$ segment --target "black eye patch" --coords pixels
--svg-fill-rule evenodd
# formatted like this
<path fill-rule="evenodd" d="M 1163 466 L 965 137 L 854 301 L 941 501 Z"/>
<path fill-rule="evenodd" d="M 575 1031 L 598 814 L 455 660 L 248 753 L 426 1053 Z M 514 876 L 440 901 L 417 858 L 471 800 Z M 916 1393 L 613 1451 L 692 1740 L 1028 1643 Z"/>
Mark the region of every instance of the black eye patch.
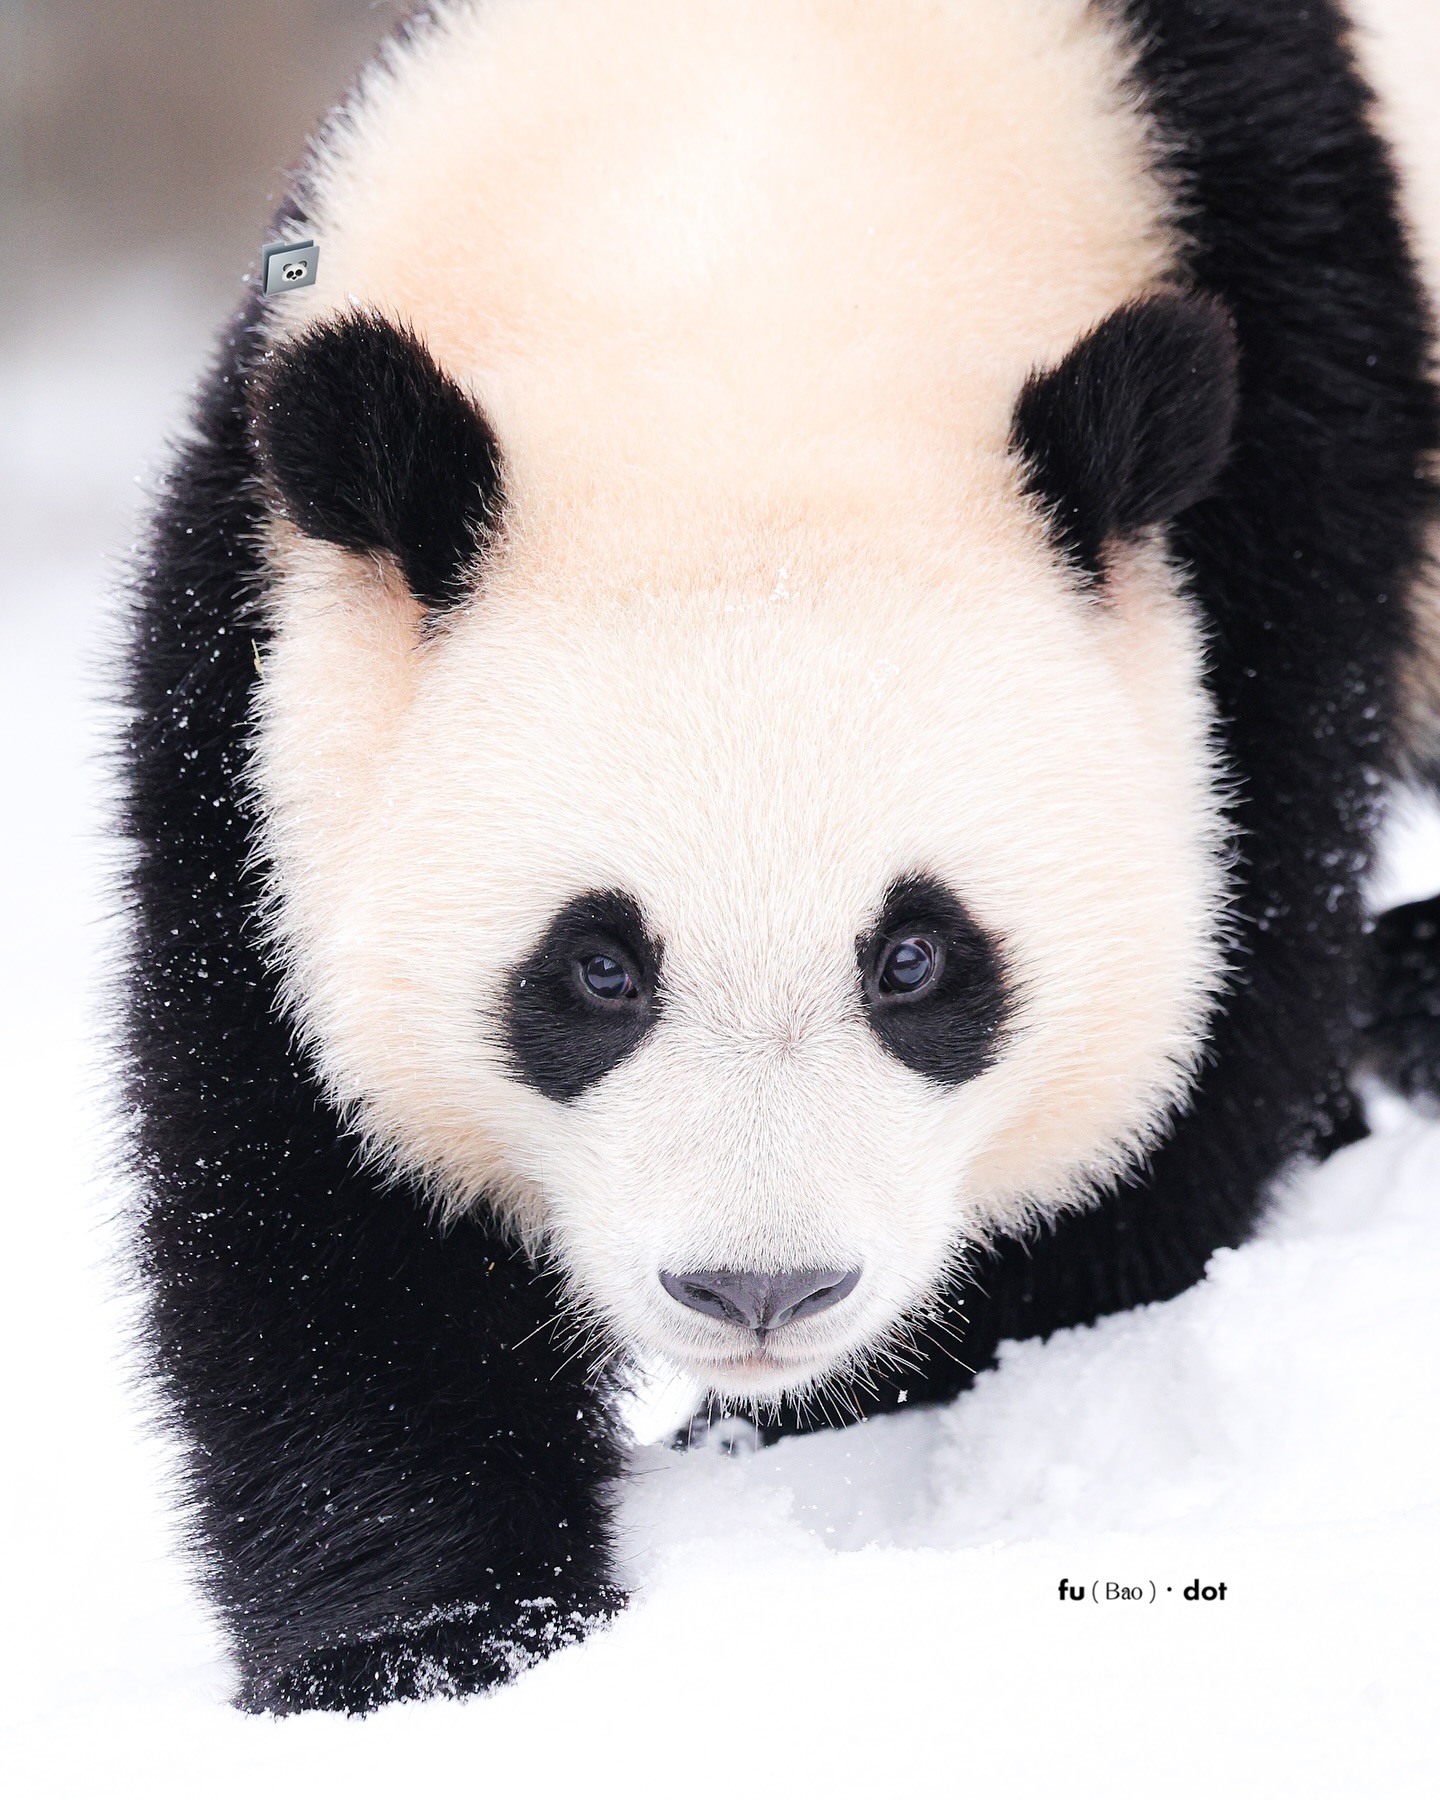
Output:
<path fill-rule="evenodd" d="M 1030 375 L 1016 404 L 1010 441 L 1024 462 L 1028 488 L 1044 503 L 1057 547 L 1096 581 L 1103 579 L 1105 546 L 1172 519 L 1213 491 L 1229 455 L 1239 403 L 1237 350 L 1233 323 L 1217 301 L 1179 294 L 1163 294 L 1122 307 L 1080 340 L 1056 367 Z"/>
<path fill-rule="evenodd" d="M 647 930 L 638 903 L 623 892 L 590 892 L 574 898 L 554 916 L 534 949 L 506 976 L 501 1025 L 511 1064 L 519 1077 L 548 1098 L 562 1102 L 576 1098 L 636 1050 L 659 1017 L 661 946 Z"/>
<path fill-rule="evenodd" d="M 925 876 L 908 876 L 894 883 L 886 894 L 877 923 L 856 942 L 862 997 L 869 1025 L 885 1048 L 907 1066 L 943 1085 L 955 1086 L 975 1078 L 994 1062 L 1011 1000 L 1002 950 L 944 884 Z"/>
<path fill-rule="evenodd" d="M 484 417 L 456 383 L 441 370 L 414 332 L 377 317 L 358 313 L 316 325 L 269 360 L 259 372 L 254 415 L 262 465 L 296 527 L 307 535 L 355 552 L 384 551 L 395 557 L 415 598 L 431 608 L 447 609 L 465 598 L 467 569 L 492 536 L 502 507 L 502 464 L 496 439 Z"/>

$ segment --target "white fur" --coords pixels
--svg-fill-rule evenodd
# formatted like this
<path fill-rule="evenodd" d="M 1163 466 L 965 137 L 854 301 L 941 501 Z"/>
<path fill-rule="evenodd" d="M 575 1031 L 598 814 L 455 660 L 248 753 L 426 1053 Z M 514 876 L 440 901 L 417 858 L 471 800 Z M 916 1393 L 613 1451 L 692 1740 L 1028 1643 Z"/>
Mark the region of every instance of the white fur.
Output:
<path fill-rule="evenodd" d="M 1130 552 L 1106 609 L 1085 600 L 1058 568 L 1005 445 L 1019 383 L 1117 305 L 1161 281 L 1176 256 L 1142 126 L 1122 99 L 1125 55 L 1083 0 L 497 0 L 456 10 L 370 81 L 320 157 L 321 282 L 274 312 L 277 338 L 356 302 L 413 325 L 494 422 L 508 465 L 506 533 L 474 604 L 427 633 L 395 570 L 272 528 L 273 612 L 254 762 L 288 1004 L 331 1089 L 381 1156 L 425 1180 L 447 1208 L 488 1203 L 564 1264 L 578 1298 L 629 1342 L 666 1353 L 733 1395 L 798 1389 L 888 1338 L 955 1256 L 996 1228 L 1077 1200 L 1142 1146 L 1186 1088 L 1220 965 L 1224 880 L 1198 633 L 1157 546 Z M 518 1083 L 497 1042 L 502 981 L 566 899 L 596 886 L 634 893 L 665 945 L 666 1008 L 641 1049 L 573 1103 L 554 1104 Z M 1004 943 L 1021 1003 L 997 1066 L 956 1090 L 925 1081 L 882 1050 L 860 1012 L 854 945 L 893 879 L 938 875 Z M 864 1265 L 853 1299 L 753 1351 L 740 1331 L 684 1311 L 660 1289 L 658 1269 Z"/>

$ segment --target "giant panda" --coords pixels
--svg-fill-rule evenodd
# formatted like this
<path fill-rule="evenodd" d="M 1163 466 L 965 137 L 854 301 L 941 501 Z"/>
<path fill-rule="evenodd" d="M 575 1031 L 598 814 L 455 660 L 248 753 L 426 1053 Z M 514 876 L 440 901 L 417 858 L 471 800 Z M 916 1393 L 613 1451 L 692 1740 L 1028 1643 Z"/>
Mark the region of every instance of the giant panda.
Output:
<path fill-rule="evenodd" d="M 1433 770 L 1440 656 L 1425 576 L 1439 426 L 1419 250 L 1346 18 L 1327 0 L 450 0 L 414 18 L 322 128 L 275 225 L 320 247 L 315 285 L 267 300 L 252 279 L 177 453 L 134 584 L 123 751 L 131 920 L 123 1053 L 148 1361 L 185 1455 L 197 1562 L 237 1659 L 240 1705 L 278 1712 L 483 1690 L 589 1630 L 623 1603 L 611 1527 L 628 1444 L 616 1407 L 635 1366 L 676 1367 L 770 1436 L 957 1395 L 1000 1343 L 1178 1293 L 1252 1229 L 1277 1174 L 1364 1132 L 1356 1075 L 1440 1089 L 1435 904 L 1368 922 L 1362 893 L 1389 784 Z"/>

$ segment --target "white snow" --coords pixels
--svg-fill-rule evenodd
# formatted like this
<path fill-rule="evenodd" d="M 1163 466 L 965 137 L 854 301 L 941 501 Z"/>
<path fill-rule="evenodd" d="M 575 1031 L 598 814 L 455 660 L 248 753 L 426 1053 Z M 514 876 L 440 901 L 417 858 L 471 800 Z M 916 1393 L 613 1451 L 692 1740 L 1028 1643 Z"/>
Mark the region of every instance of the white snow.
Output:
<path fill-rule="evenodd" d="M 228 1708 L 224 1651 L 189 1585 L 165 1507 L 166 1463 L 130 1390 L 111 1253 L 120 1194 L 106 1167 L 98 989 L 106 932 L 97 695 L 115 642 L 108 597 L 130 532 L 136 470 L 154 463 L 205 341 L 180 283 L 109 288 L 0 352 L 3 806 L 4 1165 L 5 1673 L 7 1791 L 21 1796 L 380 1795 L 403 1792 L 901 1794 L 1410 1796 L 1440 1791 L 1435 1694 L 1440 1675 L 1440 1128 L 1379 1095 L 1372 1138 L 1293 1180 L 1255 1243 L 1215 1257 L 1205 1283 L 1173 1302 L 1009 1351 L 959 1403 L 732 1459 L 640 1448 L 623 1516 L 635 1602 L 614 1627 L 484 1700 L 394 1707 L 372 1718 L 247 1719 Z M 1440 822 L 1412 807 L 1381 885 L 1387 902 L 1440 887 Z M 1091 1599 L 1109 1581 L 1144 1591 L 1138 1601 Z M 1226 1588 L 1223 1601 L 1183 1598 L 1194 1582 Z M 1087 1589 L 1081 1603 L 1059 1599 L 1061 1578 Z"/>

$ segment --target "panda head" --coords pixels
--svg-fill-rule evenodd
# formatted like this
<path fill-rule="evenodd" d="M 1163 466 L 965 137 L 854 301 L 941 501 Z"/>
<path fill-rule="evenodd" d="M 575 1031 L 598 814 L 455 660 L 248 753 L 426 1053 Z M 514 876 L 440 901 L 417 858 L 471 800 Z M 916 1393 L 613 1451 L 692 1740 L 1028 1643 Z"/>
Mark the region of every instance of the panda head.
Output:
<path fill-rule="evenodd" d="M 319 282 L 275 313 L 251 389 L 270 575 L 252 771 L 283 1000 L 329 1093 L 376 1156 L 452 1215 L 483 1206 L 563 1271 L 577 1315 L 741 1400 L 803 1393 L 892 1351 L 973 1247 L 1086 1198 L 1140 1155 L 1187 1093 L 1222 970 L 1225 836 L 1199 635 L 1164 528 L 1209 489 L 1226 455 L 1236 394 L 1233 333 L 1217 307 L 1168 284 L 1175 257 L 1143 135 L 1117 98 L 1124 65 L 1095 9 L 911 8 L 926 51 L 901 57 L 887 16 L 744 4 L 721 25 L 701 6 L 554 3 L 457 10 L 395 59 L 322 149 L 309 224 L 326 249 Z M 992 156 L 1016 104 L 1037 127 Z"/>
<path fill-rule="evenodd" d="M 1076 1199 L 1135 1155 L 1186 1087 L 1216 973 L 1220 867 L 1195 633 L 1153 528 L 1205 489 L 1226 449 L 1234 376 L 1229 326 L 1207 303 L 1164 296 L 1117 313 L 1017 395 L 1003 504 L 968 495 L 942 521 L 912 516 L 898 537 L 878 518 L 716 515 L 702 535 L 660 495 L 628 532 L 576 500 L 524 510 L 506 500 L 504 451 L 478 407 L 403 326 L 353 313 L 314 327 L 269 360 L 257 390 L 256 424 L 272 501 L 278 628 L 265 665 L 257 765 L 286 992 L 331 1090 L 377 1152 L 425 1182 L 448 1210 L 488 1204 L 563 1267 L 579 1305 L 630 1345 L 665 1355 L 732 1398 L 798 1393 L 896 1345 L 954 1261 L 992 1232 Z"/>

